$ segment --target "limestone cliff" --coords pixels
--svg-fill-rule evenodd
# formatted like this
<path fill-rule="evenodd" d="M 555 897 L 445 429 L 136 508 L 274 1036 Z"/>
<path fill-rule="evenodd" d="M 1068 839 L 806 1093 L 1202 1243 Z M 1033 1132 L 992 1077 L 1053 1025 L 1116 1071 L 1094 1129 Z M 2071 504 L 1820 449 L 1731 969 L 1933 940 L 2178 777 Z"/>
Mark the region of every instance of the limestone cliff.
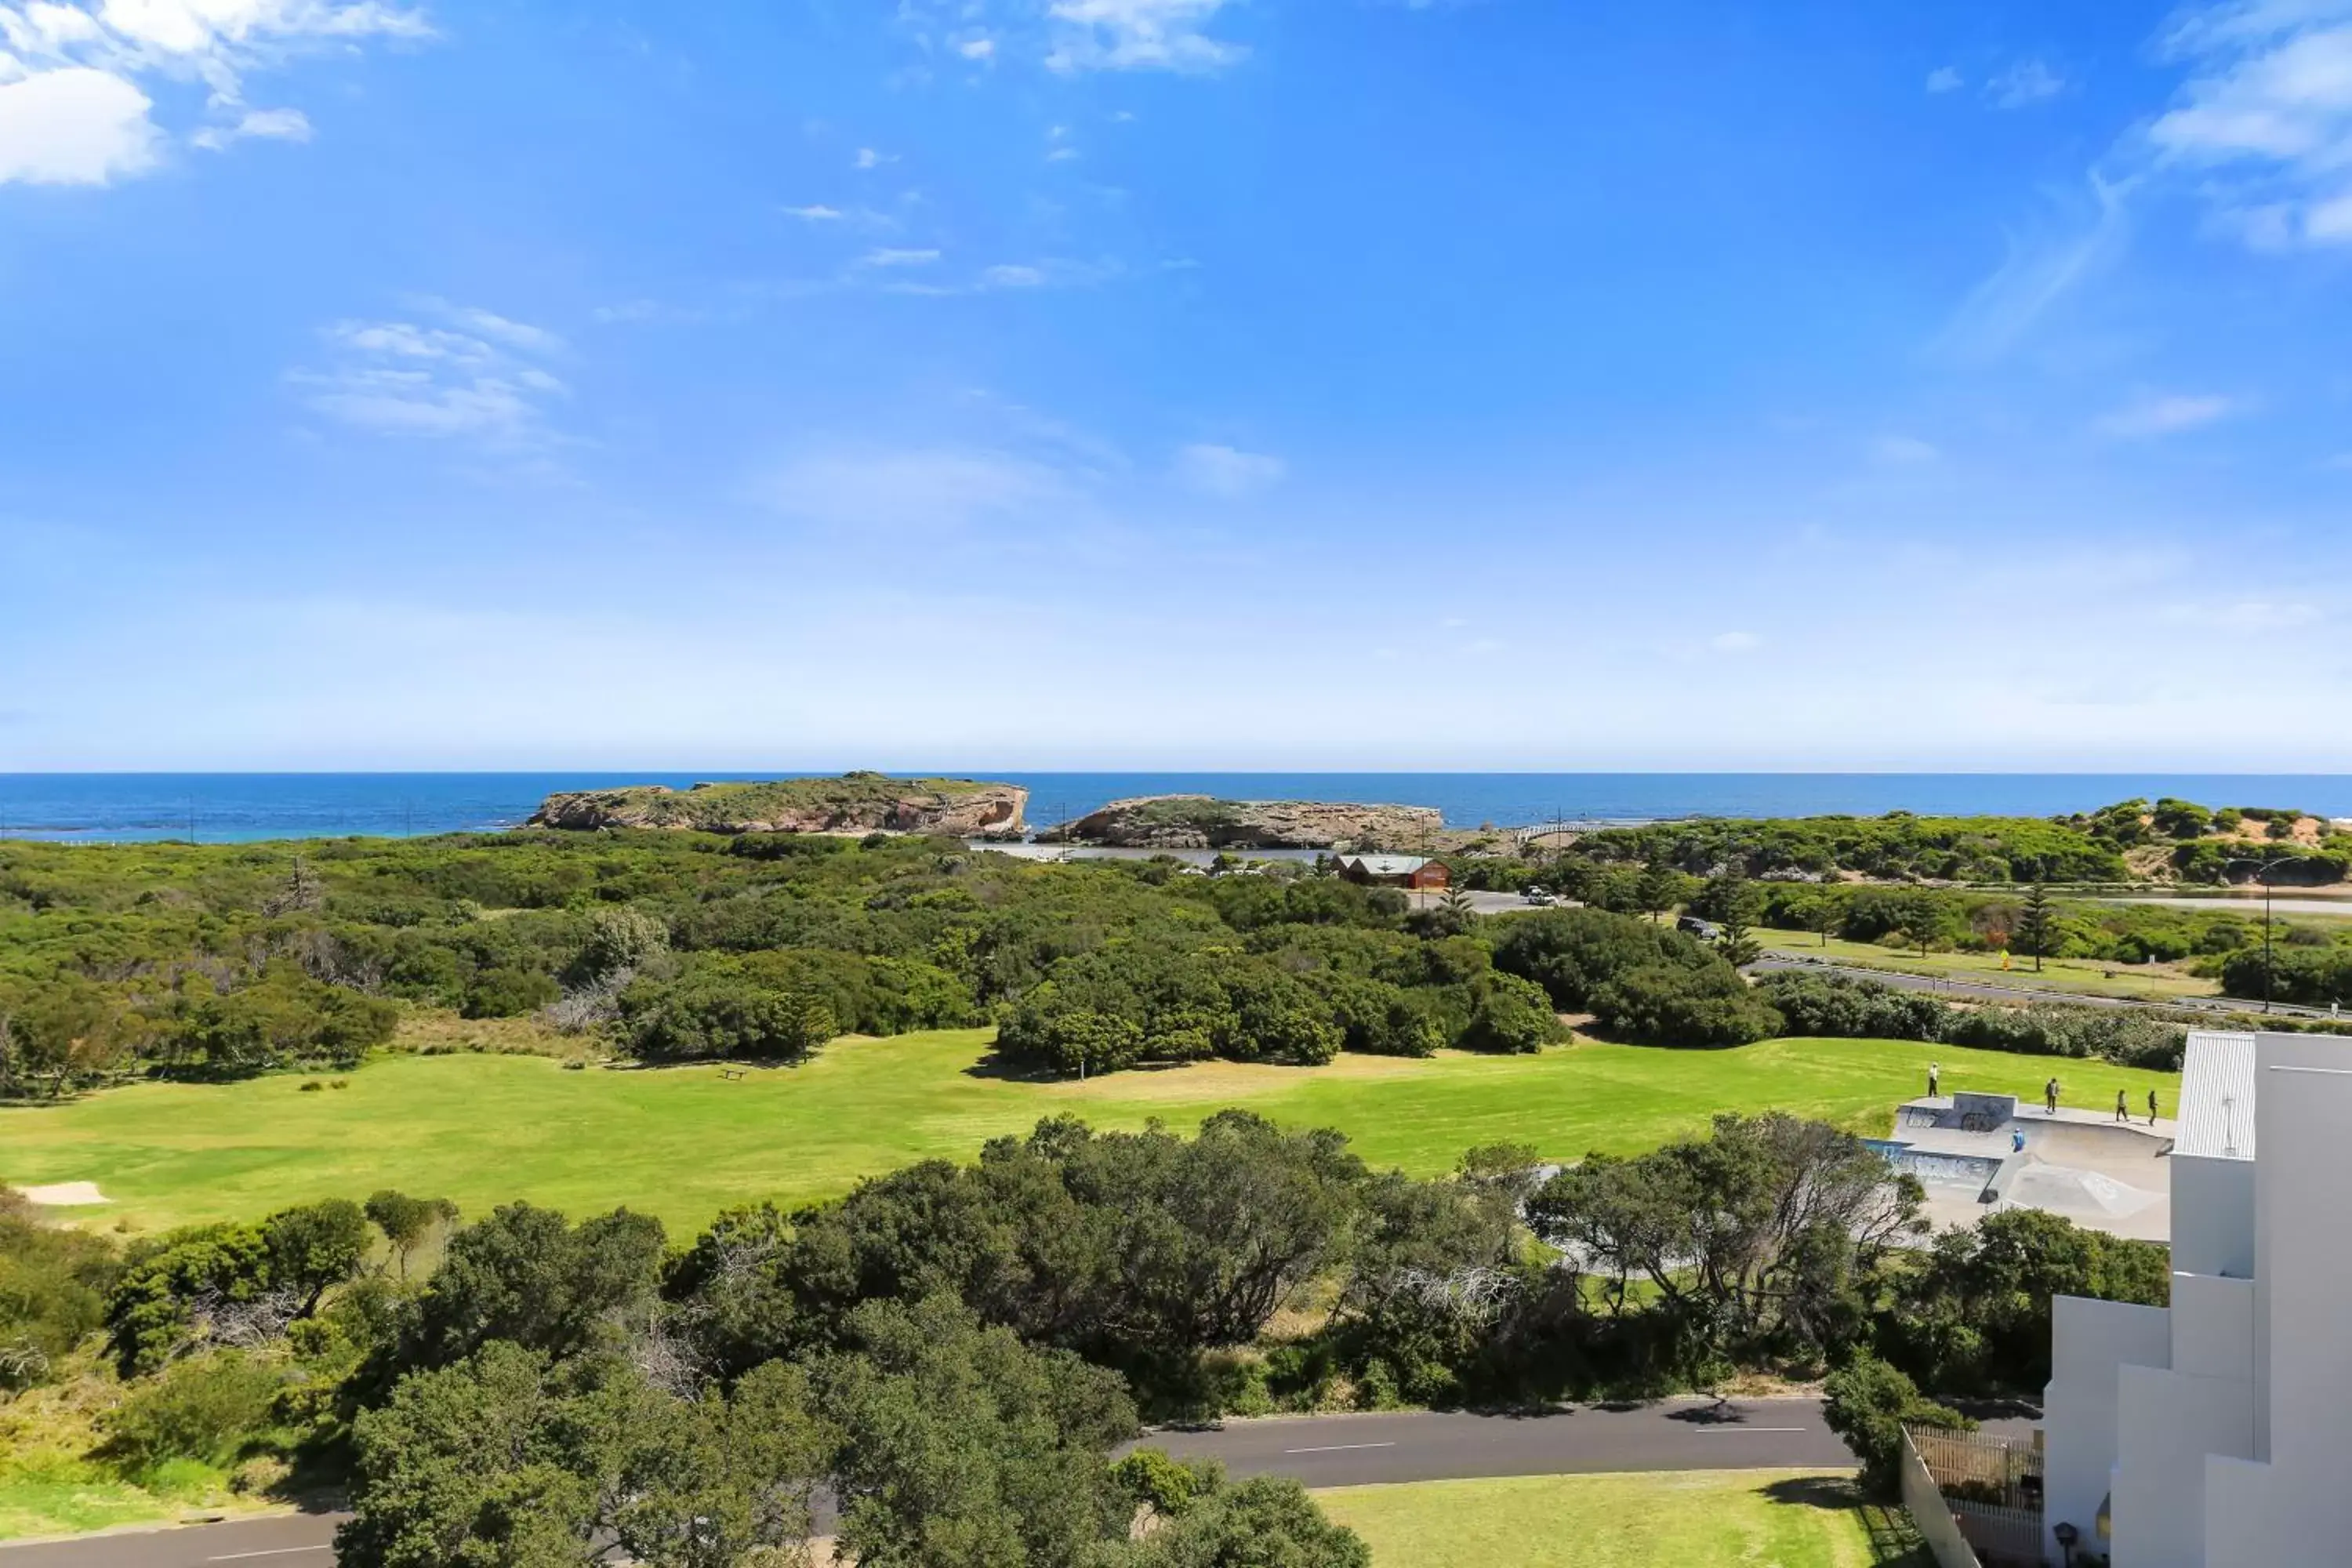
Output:
<path fill-rule="evenodd" d="M 1121 800 L 1038 835 L 1040 841 L 1121 847 L 1271 849 L 1304 848 L 1413 850 L 1435 844 L 1444 834 L 1442 813 L 1430 807 L 1294 801 L 1228 801 L 1202 795 L 1164 795 Z"/>
<path fill-rule="evenodd" d="M 746 783 L 703 783 L 683 791 L 657 784 L 550 795 L 529 821 L 530 826 L 564 829 L 636 828 L 694 830 L 725 834 L 792 833 L 859 834 L 875 831 L 1010 837 L 1022 833 L 1028 791 L 1017 785 L 954 779 L 901 779 L 859 771 L 835 778 L 806 778 Z"/>

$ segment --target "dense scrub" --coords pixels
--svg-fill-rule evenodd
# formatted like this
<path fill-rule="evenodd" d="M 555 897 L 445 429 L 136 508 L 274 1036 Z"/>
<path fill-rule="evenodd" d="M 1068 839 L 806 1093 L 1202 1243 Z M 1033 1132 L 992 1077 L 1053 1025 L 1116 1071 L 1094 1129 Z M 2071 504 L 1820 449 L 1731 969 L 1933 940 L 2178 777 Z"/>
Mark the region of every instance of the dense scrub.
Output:
<path fill-rule="evenodd" d="M 126 1068 L 220 1077 L 290 1065 L 350 1063 L 393 1036 L 404 1003 L 446 1007 L 479 1019 L 537 1014 L 565 1028 L 600 1030 L 646 1060 L 797 1058 L 839 1032 L 887 1033 L 1003 1020 L 1008 1058 L 1051 1071 L 1107 1070 L 1146 1058 L 1319 1062 L 1343 1047 L 1420 1056 L 1444 1046 L 1527 1051 L 1561 1035 L 1536 990 L 1494 970 L 1483 943 L 1449 924 L 1408 921 L 1401 896 L 1288 868 L 1269 875 L 1179 876 L 1173 863 L 1038 865 L 927 838 L 717 837 L 653 832 L 586 836 L 548 833 L 246 847 L 0 847 L 0 1092 L 53 1092 Z"/>
<path fill-rule="evenodd" d="M 2127 852 L 2153 848 L 2172 875 L 2193 883 L 2252 880 L 2262 862 L 2284 860 L 2268 874 L 2282 885 L 2343 881 L 2352 865 L 2352 847 L 2326 837 L 2326 823 L 2296 811 L 2253 807 L 2210 808 L 2168 798 L 2121 802 L 2095 812 L 2056 818 L 1919 816 L 1901 811 L 1870 818 L 1842 816 L 1769 819 L 1713 818 L 1595 830 L 1579 837 L 1575 854 L 1596 868 L 1657 868 L 1700 878 L 1730 871 L 1759 879 L 1823 879 L 1845 872 L 1878 880 L 2029 883 L 2119 882 L 2138 877 Z M 2298 823 L 2311 823 L 2324 836 L 2315 844 L 2294 837 Z"/>

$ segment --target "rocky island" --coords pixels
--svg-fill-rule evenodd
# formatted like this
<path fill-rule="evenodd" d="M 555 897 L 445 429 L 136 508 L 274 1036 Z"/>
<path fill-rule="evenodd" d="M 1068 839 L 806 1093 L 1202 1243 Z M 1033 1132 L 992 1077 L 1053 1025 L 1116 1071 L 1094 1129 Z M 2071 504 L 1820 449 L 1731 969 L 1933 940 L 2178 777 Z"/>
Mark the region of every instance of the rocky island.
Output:
<path fill-rule="evenodd" d="M 529 820 L 528 826 L 571 830 L 628 828 L 691 830 L 724 834 L 862 834 L 869 832 L 927 833 L 968 837 L 1018 837 L 1024 830 L 1028 791 L 1014 784 L 946 778 L 902 779 L 870 772 L 853 772 L 837 778 L 804 778 L 756 782 L 702 783 L 682 791 L 660 784 L 550 795 Z"/>
<path fill-rule="evenodd" d="M 1098 847 L 1161 849 L 1255 849 L 1306 848 L 1352 850 L 1423 848 L 1437 843 L 1444 834 L 1442 813 L 1430 807 L 1297 801 L 1228 801 L 1204 795 L 1177 795 L 1124 799 L 1038 834 L 1038 841 Z"/>

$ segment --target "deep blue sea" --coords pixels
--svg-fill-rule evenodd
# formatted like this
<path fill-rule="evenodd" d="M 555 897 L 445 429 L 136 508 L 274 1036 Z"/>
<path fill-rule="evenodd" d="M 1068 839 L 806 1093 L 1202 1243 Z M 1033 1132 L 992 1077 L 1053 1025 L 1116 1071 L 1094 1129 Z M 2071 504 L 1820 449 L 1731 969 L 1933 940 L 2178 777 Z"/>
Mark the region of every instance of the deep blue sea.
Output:
<path fill-rule="evenodd" d="M 1554 820 L 1641 821 L 1698 816 L 1787 816 L 1881 813 L 2051 815 L 2094 808 L 2123 798 L 2169 795 L 2213 805 L 2295 806 L 2326 816 L 2352 816 L 2352 775 L 1921 773 L 1027 773 L 943 767 L 923 773 L 990 778 L 1028 786 L 1032 823 L 1046 826 L 1125 796 L 1184 792 L 1234 798 L 1326 800 L 1438 806 L 1451 826 L 1523 826 Z M 549 773 L 0 774 L 0 837 L 90 842 L 184 838 L 213 842 L 362 835 L 422 835 L 507 827 L 521 822 L 549 792 L 651 783 L 685 786 L 707 779 L 789 776 L 783 769 L 770 773 Z"/>

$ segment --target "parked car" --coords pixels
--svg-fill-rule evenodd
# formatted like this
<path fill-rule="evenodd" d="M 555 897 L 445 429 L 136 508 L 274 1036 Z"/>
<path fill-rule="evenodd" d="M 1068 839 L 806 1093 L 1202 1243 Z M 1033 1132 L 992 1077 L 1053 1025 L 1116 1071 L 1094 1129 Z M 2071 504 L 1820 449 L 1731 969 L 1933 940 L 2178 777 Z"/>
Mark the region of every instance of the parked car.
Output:
<path fill-rule="evenodd" d="M 1708 942 L 1717 942 L 1720 936 L 1720 930 L 1715 923 L 1693 915 L 1685 914 L 1677 919 L 1677 929 Z"/>
<path fill-rule="evenodd" d="M 1547 906 L 1554 902 L 1554 896 L 1549 890 L 1539 887 L 1528 887 L 1523 890 L 1522 897 L 1529 905 Z"/>

